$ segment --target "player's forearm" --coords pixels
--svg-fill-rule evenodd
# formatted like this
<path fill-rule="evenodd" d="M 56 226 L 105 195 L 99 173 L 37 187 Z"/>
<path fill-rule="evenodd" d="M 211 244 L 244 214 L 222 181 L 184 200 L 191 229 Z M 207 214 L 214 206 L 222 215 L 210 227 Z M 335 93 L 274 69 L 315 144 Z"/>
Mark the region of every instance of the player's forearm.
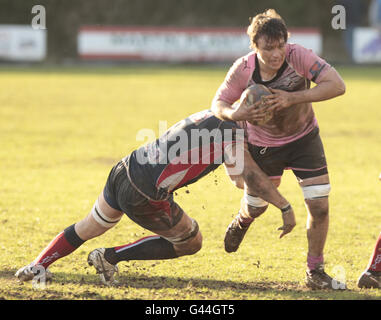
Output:
<path fill-rule="evenodd" d="M 260 198 L 269 203 L 273 204 L 277 208 L 281 209 L 289 205 L 289 201 L 286 200 L 268 178 L 264 179 L 259 179 L 257 177 L 255 182 L 250 179 L 250 186 L 248 186 L 249 193 L 253 193 Z"/>
<path fill-rule="evenodd" d="M 242 176 L 247 188 L 247 192 L 250 194 L 254 194 L 267 202 L 271 203 L 278 208 L 281 209 L 288 205 L 289 203 L 280 193 L 267 176 L 254 162 L 250 161 L 250 166 L 246 166 L 242 175 Z"/>
<path fill-rule="evenodd" d="M 234 110 L 231 105 L 227 102 L 221 100 L 217 100 L 212 103 L 212 105 L 211 110 L 217 118 L 218 118 L 225 121 L 230 121 L 234 119 L 232 118 Z"/>
<path fill-rule="evenodd" d="M 290 93 L 291 95 L 292 105 L 301 103 L 316 102 L 322 101 L 326 100 L 331 99 L 344 94 L 346 89 L 344 82 L 335 70 L 332 70 L 323 81 L 319 83 L 313 88 L 305 90 Z"/>
<path fill-rule="evenodd" d="M 314 88 L 301 91 L 297 91 L 292 93 L 292 105 L 303 103 L 316 102 L 328 100 L 336 97 L 345 93 L 345 87 L 338 87 L 335 83 L 327 82 L 323 82 L 314 87 Z"/>

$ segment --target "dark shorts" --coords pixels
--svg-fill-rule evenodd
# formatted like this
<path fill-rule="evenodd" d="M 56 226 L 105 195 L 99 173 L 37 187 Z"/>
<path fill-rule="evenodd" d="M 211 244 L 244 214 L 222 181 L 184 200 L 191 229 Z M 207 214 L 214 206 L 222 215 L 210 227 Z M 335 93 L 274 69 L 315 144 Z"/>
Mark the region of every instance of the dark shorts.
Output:
<path fill-rule="evenodd" d="M 305 136 L 288 144 L 278 147 L 262 147 L 249 144 L 249 149 L 252 156 L 258 165 L 269 177 L 275 178 L 279 178 L 282 176 L 284 169 L 291 169 L 296 176 L 301 179 L 305 179 L 320 176 L 328 173 L 326 159 L 323 146 L 319 132 L 319 128 L 315 128 Z"/>
<path fill-rule="evenodd" d="M 104 197 L 107 203 L 114 209 L 124 212 L 129 218 L 142 227 L 151 231 L 165 231 L 170 229 L 176 225 L 180 220 L 184 212 L 178 204 L 173 199 L 173 195 L 170 196 L 168 200 L 162 201 L 153 201 L 148 199 L 139 193 L 131 183 L 127 175 L 126 169 L 121 161 L 112 168 L 103 191 Z M 125 158 L 126 162 L 128 163 L 128 158 Z"/>

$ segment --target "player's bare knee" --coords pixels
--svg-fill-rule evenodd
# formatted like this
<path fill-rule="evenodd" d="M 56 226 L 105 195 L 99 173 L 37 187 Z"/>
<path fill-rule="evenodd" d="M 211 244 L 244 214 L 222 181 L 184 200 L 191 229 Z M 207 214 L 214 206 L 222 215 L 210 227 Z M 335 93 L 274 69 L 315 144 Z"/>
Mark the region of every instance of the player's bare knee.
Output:
<path fill-rule="evenodd" d="M 201 232 L 198 232 L 198 233 L 194 238 L 189 240 L 188 242 L 184 243 L 181 245 L 175 246 L 179 249 L 179 253 L 182 255 L 192 255 L 196 253 L 201 250 L 202 246 L 202 237 Z"/>
<path fill-rule="evenodd" d="M 202 236 L 199 230 L 199 227 L 197 221 L 191 218 L 191 222 L 186 229 L 185 229 L 180 233 L 170 237 L 164 237 L 174 245 L 176 252 L 179 256 L 185 255 L 189 255 L 193 254 L 197 252 L 201 249 L 202 245 Z"/>
<path fill-rule="evenodd" d="M 331 188 L 330 183 L 314 185 L 307 186 L 303 186 L 302 189 L 304 195 L 305 201 L 311 216 L 316 220 L 324 220 L 328 215 L 329 211 L 328 198 Z"/>

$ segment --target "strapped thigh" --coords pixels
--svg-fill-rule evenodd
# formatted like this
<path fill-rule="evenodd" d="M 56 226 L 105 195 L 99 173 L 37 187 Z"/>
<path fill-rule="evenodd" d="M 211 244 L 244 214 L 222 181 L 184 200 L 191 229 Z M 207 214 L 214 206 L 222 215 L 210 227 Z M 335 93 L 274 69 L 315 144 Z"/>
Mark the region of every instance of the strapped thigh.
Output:
<path fill-rule="evenodd" d="M 245 192 L 244 197 L 244 202 L 249 206 L 256 208 L 260 208 L 268 206 L 269 203 L 264 200 L 263 199 L 259 197 L 255 197 L 250 195 Z"/>
<path fill-rule="evenodd" d="M 328 197 L 329 194 L 331 189 L 331 185 L 328 183 L 324 184 L 320 184 L 305 186 L 301 187 L 304 195 L 304 199 L 307 200 L 311 200 L 323 198 Z"/>

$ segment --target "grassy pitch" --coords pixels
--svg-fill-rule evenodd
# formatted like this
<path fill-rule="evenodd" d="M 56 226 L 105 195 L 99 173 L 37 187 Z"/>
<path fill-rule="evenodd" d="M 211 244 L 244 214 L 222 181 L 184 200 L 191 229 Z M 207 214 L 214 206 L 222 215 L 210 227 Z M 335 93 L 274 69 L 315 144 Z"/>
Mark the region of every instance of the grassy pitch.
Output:
<path fill-rule="evenodd" d="M 304 287 L 305 264 L 307 248 L 306 233 L 306 213 L 301 192 L 291 172 L 285 172 L 280 190 L 294 206 L 298 224 L 292 233 L 280 240 L 278 228 L 281 224 L 280 212 L 272 207 L 252 226 L 238 252 L 230 254 L 224 253 L 223 240 L 225 229 L 238 210 L 241 194 L 229 181 L 221 168 L 187 189 L 178 191 L 177 200 L 187 213 L 198 221 L 204 239 L 202 251 L 194 255 L 168 261 L 136 261 L 120 263 L 119 285 L 111 288 L 100 285 L 98 277 L 86 264 L 87 253 L 96 247 L 109 247 L 128 243 L 150 234 L 124 217 L 116 227 L 100 237 L 87 242 L 75 252 L 53 264 L 54 282 L 43 289 L 34 288 L 30 283 L 19 284 L 13 276 L 18 268 L 31 262 L 55 235 L 87 214 L 103 187 L 110 169 L 115 162 L 146 141 L 137 141 L 137 131 L 146 128 L 159 132 L 159 121 L 167 121 L 168 127 L 192 113 L 208 108 L 216 90 L 227 72 L 227 67 L 127 67 L 75 69 L 0 69 L 0 247 L 0 298 L 5 299 L 276 299 L 381 299 L 381 290 L 361 290 L 356 287 L 356 280 L 367 264 L 381 228 L 381 182 L 377 180 L 381 169 L 381 119 L 380 102 L 381 68 L 338 68 L 347 85 L 347 93 L 341 97 L 314 105 L 327 155 L 332 187 L 330 199 L 330 229 L 325 250 L 326 272 L 346 279 L 349 290 L 344 292 L 310 291 Z"/>

